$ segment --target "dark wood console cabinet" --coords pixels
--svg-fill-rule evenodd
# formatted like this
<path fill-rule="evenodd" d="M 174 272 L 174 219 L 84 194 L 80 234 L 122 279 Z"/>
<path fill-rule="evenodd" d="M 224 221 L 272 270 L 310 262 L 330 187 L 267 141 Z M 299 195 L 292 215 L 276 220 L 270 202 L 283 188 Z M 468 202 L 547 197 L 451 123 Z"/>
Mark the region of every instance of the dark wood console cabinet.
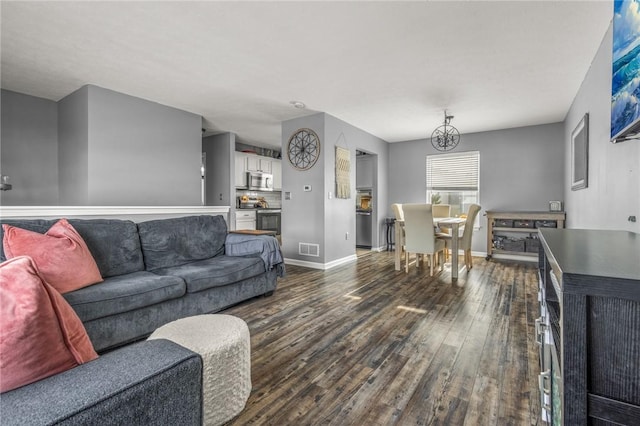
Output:
<path fill-rule="evenodd" d="M 543 404 L 544 417 L 553 424 L 576 425 L 640 425 L 640 234 L 622 231 L 563 229 L 539 229 L 540 247 L 538 264 L 539 268 L 542 322 L 546 316 L 548 334 L 546 338 L 538 333 L 537 340 L 551 349 L 559 362 L 560 387 L 549 388 L 548 392 L 555 392 L 555 400 Z M 541 384 L 549 377 L 542 371 Z"/>

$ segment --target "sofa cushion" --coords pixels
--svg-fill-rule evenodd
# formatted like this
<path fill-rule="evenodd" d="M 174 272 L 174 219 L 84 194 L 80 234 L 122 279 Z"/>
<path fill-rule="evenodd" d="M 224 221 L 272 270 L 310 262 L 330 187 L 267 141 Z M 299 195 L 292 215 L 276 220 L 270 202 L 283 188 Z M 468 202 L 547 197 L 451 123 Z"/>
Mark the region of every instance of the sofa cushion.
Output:
<path fill-rule="evenodd" d="M 75 229 L 63 218 L 56 222 L 45 234 L 16 227 L 6 224 L 1 225 L 4 231 L 3 245 L 6 256 L 10 258 L 24 255 L 29 256 L 34 260 L 40 272 L 46 281 L 62 294 L 71 291 L 103 281 L 100 272 L 92 255 L 83 239 Z"/>
<path fill-rule="evenodd" d="M 28 230 L 38 232 L 42 234 L 46 233 L 57 221 L 57 219 L 52 220 L 38 219 L 27 219 L 23 220 L 19 219 L 2 219 L 1 222 L 2 224 L 6 224 Z M 8 259 L 4 252 L 3 244 L 0 244 L 0 261 L 4 261 Z M 2 226 L 0 226 L 0 236 L 3 242 L 4 240 L 4 231 Z"/>
<path fill-rule="evenodd" d="M 78 365 L 96 359 L 97 355 L 79 318 L 62 296 L 51 286 L 44 281 L 32 259 L 26 256 L 20 256 L 0 264 L 0 317 L 0 392 L 5 392 L 70 369 Z"/>
<path fill-rule="evenodd" d="M 198 260 L 210 258 L 224 253 L 224 245 L 227 232 L 226 222 L 222 216 L 201 215 L 149 221 L 138 224 L 140 238 L 146 269 L 153 272 L 158 269 L 182 265 Z"/>
<path fill-rule="evenodd" d="M 181 278 L 173 276 L 161 276 L 145 271 L 141 271 L 107 278 L 99 285 L 87 287 L 65 294 L 65 298 L 77 313 L 81 320 L 85 322 L 95 319 L 130 311 L 180 297 L 185 294 L 185 283 Z"/>
<path fill-rule="evenodd" d="M 231 257 L 223 255 L 211 258 L 169 268 L 161 268 L 154 271 L 154 273 L 165 275 L 169 275 L 182 277 L 186 281 L 187 289 L 187 293 L 195 293 L 209 288 L 222 286 L 226 285 L 262 274 L 265 270 L 263 261 L 258 257 Z"/>
<path fill-rule="evenodd" d="M 69 223 L 75 228 L 84 240 L 94 259 L 103 278 L 144 270 L 143 256 L 136 224 L 132 221 L 113 219 L 68 219 Z M 10 225 L 44 234 L 58 220 L 28 219 L 3 219 L 2 222 Z M 0 249 L 0 260 L 5 261 L 6 257 L 1 246 Z M 3 237 L 3 232 L 0 226 L 0 233 Z"/>
<path fill-rule="evenodd" d="M 128 220 L 108 219 L 69 219 L 69 221 L 84 239 L 93 255 L 103 277 L 109 277 L 144 270 L 143 256 L 136 223 Z"/>
<path fill-rule="evenodd" d="M 177 425 L 181 426 L 202 425 L 202 360 L 198 355 L 179 345 L 167 340 L 158 340 L 129 345 L 110 352 L 91 362 L 24 387 L 2 394 L 2 413 L 0 422 L 4 426 L 49 425 Z"/>

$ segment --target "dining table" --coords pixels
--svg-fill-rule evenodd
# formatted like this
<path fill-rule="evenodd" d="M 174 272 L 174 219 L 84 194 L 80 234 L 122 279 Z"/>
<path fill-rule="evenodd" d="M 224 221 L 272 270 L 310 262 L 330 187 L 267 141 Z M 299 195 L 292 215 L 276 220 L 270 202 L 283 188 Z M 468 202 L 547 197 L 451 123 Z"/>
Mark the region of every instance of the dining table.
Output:
<path fill-rule="evenodd" d="M 463 229 L 466 222 L 466 218 L 452 217 L 441 217 L 437 218 L 433 218 L 434 226 L 442 228 L 450 228 L 452 236 L 451 241 L 451 277 L 452 281 L 457 281 L 458 277 L 458 259 L 459 233 L 461 229 Z M 396 220 L 395 225 L 395 250 L 394 254 L 395 260 L 395 270 L 401 270 L 401 261 L 403 248 L 402 239 L 404 228 L 404 221 Z"/>

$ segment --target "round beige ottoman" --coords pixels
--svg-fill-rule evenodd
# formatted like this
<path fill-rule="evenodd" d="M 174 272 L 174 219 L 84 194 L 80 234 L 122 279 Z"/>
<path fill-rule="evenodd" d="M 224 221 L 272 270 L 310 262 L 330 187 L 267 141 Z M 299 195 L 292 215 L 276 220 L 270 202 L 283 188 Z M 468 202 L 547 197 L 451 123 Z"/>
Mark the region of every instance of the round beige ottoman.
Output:
<path fill-rule="evenodd" d="M 203 360 L 203 425 L 220 425 L 230 420 L 242 411 L 250 394 L 251 388 L 250 359 L 250 336 L 247 324 L 241 319 L 233 316 L 216 314 L 217 315 L 200 315 L 177 320 L 158 328 L 149 338 L 170 340 L 199 354 Z"/>

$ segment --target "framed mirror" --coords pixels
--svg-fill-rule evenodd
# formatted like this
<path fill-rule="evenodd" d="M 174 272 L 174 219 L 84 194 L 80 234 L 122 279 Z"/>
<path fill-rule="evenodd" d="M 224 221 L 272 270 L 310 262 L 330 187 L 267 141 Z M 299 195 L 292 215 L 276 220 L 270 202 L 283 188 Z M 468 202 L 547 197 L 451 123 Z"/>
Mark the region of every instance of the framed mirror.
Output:
<path fill-rule="evenodd" d="M 588 187 L 588 113 L 586 113 L 571 134 L 571 174 L 572 178 L 571 185 L 571 190 L 578 190 Z"/>

